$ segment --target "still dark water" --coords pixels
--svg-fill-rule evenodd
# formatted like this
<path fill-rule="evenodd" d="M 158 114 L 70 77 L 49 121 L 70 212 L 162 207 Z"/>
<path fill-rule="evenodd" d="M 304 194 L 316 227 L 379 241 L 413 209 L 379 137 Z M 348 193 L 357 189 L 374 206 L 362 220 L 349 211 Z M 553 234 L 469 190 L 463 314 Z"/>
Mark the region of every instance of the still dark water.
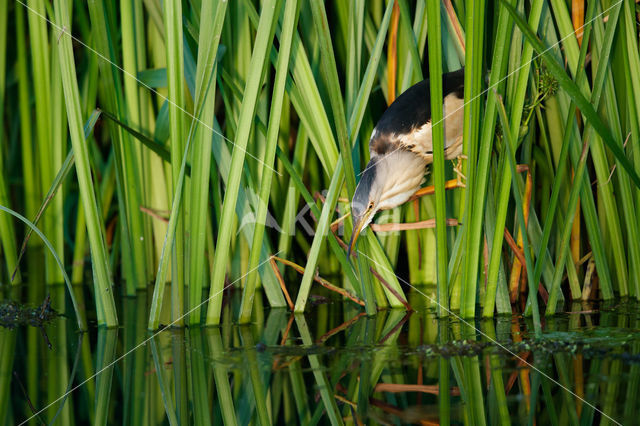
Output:
<path fill-rule="evenodd" d="M 304 315 L 293 316 L 284 310 L 257 310 L 252 326 L 233 324 L 235 302 L 225 305 L 225 324 L 218 328 L 167 329 L 154 333 L 147 332 L 148 295 L 142 293 L 136 298 L 121 299 L 119 317 L 122 327 L 114 330 L 95 329 L 79 334 L 73 317 L 59 317 L 45 327 L 51 350 L 39 328 L 23 326 L 11 330 L 0 327 L 0 424 L 108 424 L 150 425 L 269 424 L 422 424 L 463 424 L 467 425 L 526 424 L 547 425 L 640 424 L 640 305 L 629 302 L 568 305 L 565 313 L 543 320 L 544 333 L 541 339 L 534 338 L 532 324 L 521 316 L 464 322 L 454 318 L 439 320 L 412 295 L 412 305 L 421 312 L 384 311 L 373 317 L 365 317 L 357 307 L 341 302 L 319 303 Z"/>

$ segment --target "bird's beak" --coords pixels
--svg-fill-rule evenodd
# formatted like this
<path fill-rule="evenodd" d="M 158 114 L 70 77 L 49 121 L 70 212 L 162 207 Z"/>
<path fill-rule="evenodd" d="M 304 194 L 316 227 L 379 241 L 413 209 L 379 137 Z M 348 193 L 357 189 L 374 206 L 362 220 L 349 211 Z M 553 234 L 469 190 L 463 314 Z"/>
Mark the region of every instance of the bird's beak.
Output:
<path fill-rule="evenodd" d="M 369 221 L 369 219 L 374 212 L 374 208 L 368 208 L 361 217 L 358 218 L 354 217 L 354 226 L 347 253 L 347 258 L 349 259 L 355 247 L 356 241 L 362 230 L 365 228 Z"/>

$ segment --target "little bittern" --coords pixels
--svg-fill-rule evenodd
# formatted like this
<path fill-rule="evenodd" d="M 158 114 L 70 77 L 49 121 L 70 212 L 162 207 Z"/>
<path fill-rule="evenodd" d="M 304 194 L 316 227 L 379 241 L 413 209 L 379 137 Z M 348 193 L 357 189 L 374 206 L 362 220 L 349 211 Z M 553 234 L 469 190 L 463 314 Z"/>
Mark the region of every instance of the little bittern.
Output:
<path fill-rule="evenodd" d="M 379 120 L 371 135 L 369 143 L 370 160 L 363 172 L 354 194 L 351 206 L 354 227 L 349 246 L 349 253 L 353 250 L 358 236 L 369 224 L 377 211 L 390 209 L 402 204 L 418 191 L 424 180 L 425 169 L 433 160 L 432 135 L 432 124 L 430 105 L 429 79 L 416 84 L 404 92 L 392 103 Z M 444 126 L 445 159 L 454 159 L 462 155 L 464 69 L 442 75 L 443 80 Z"/>

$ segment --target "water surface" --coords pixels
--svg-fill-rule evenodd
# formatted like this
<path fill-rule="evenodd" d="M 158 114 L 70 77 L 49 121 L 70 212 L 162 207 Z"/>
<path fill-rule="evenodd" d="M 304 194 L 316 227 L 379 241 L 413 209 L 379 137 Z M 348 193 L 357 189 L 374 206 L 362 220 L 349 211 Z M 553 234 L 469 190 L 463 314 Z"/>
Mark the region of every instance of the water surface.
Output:
<path fill-rule="evenodd" d="M 439 320 L 424 306 L 420 312 L 382 311 L 375 317 L 366 317 L 358 307 L 342 302 L 318 303 L 307 314 L 294 316 L 285 310 L 256 309 L 254 324 L 242 327 L 234 323 L 236 301 L 225 305 L 225 323 L 219 328 L 166 329 L 153 333 L 147 331 L 148 294 L 141 293 L 138 297 L 121 299 L 119 316 L 122 327 L 112 330 L 93 328 L 87 333 L 76 333 L 74 316 L 59 317 L 45 326 L 46 337 L 37 327 L 23 325 L 11 330 L 0 327 L 0 424 L 20 424 L 30 418 L 30 424 L 311 424 L 557 424 L 640 424 L 638 401 L 640 386 L 640 306 L 629 302 L 610 304 L 575 304 L 566 307 L 568 312 L 543 320 L 543 338 L 535 339 L 531 322 L 521 316 L 464 322 L 455 317 Z M 413 306 L 420 306 L 418 295 L 412 294 Z M 54 292 L 51 299 L 63 297 Z"/>

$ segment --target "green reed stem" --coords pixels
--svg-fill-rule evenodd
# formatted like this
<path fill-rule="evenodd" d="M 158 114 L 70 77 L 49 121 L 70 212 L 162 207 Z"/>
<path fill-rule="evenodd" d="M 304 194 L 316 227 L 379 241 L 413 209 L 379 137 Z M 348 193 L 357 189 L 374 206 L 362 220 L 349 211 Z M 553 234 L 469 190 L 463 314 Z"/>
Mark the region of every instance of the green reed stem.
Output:
<path fill-rule="evenodd" d="M 563 266 L 566 251 L 560 250 L 556 265 L 556 269 L 554 273 L 554 278 L 547 307 L 547 314 L 550 315 L 555 313 Z M 582 181 L 585 168 L 586 158 L 592 139 L 600 139 L 593 132 L 593 128 L 588 124 L 584 133 L 583 152 L 580 158 L 574 178 L 575 183 Z M 594 105 L 598 105 L 605 85 L 604 80 L 607 74 L 608 63 L 603 62 L 598 65 L 596 75 L 594 81 L 594 90 L 591 96 L 591 101 Z M 619 6 L 612 10 L 610 17 L 612 19 L 603 43 L 601 53 L 608 56 L 608 53 L 611 48 L 614 34 L 615 34 L 615 23 L 619 14 L 620 8 Z M 562 232 L 561 247 L 566 247 L 569 241 L 571 224 L 573 220 L 574 215 L 569 215 L 568 219 L 565 223 Z M 569 203 L 567 208 L 569 212 L 574 211 L 577 204 L 578 191 L 579 185 L 575 185 L 572 189 L 569 199 Z M 580 66 L 578 78 L 583 79 L 586 77 Z M 608 298 L 607 288 L 603 287 L 604 298 Z M 569 114 L 573 113 L 571 108 Z"/>
<path fill-rule="evenodd" d="M 171 392 L 169 379 L 165 376 L 165 370 L 164 366 L 166 361 L 163 360 L 158 349 L 159 343 L 158 344 L 159 337 L 155 337 L 150 340 L 151 353 L 153 358 L 154 367 L 156 368 L 158 385 L 160 392 L 167 420 L 170 426 L 178 426 L 179 424 L 174 407 L 175 406 L 172 392 Z"/>
<path fill-rule="evenodd" d="M 335 398 L 331 390 L 332 386 L 325 371 L 321 366 L 320 356 L 316 354 L 308 354 L 308 360 L 313 372 L 314 377 L 327 415 L 332 425 L 342 425 L 343 421 L 340 415 Z M 303 315 L 297 314 L 295 317 L 300 336 L 304 345 L 312 345 L 313 341 L 311 335 L 306 319 Z"/>
<path fill-rule="evenodd" d="M 487 168 L 483 170 L 484 174 L 480 175 L 477 171 L 476 161 L 479 149 L 478 145 L 482 122 L 480 93 L 482 89 L 483 80 L 484 17 L 486 2 L 470 2 L 466 9 L 465 42 L 466 49 L 465 60 L 465 73 L 464 96 L 465 101 L 463 126 L 464 138 L 463 151 L 468 160 L 463 160 L 463 171 L 467 179 L 466 183 L 468 190 L 462 190 L 460 206 L 460 216 L 465 224 L 474 221 L 462 229 L 466 252 L 474 255 L 465 259 L 465 267 L 462 274 L 462 289 L 460 305 L 460 312 L 463 317 L 470 317 L 475 316 L 475 306 L 477 297 L 480 238 L 482 234 L 482 221 L 484 210 L 484 199 L 485 191 L 482 187 L 483 182 L 486 186 Z M 487 163 L 479 163 L 486 167 Z M 484 143 L 490 143 L 485 138 Z M 486 157 L 482 159 L 487 161 Z M 476 180 L 480 181 L 479 185 Z"/>
<path fill-rule="evenodd" d="M 640 178 L 620 147 L 614 139 L 609 129 L 597 113 L 594 107 L 586 98 L 579 88 L 566 73 L 563 66 L 553 57 L 545 47 L 543 43 L 535 34 L 527 24 L 508 3 L 503 3 L 520 29 L 524 34 L 529 42 L 541 56 L 548 68 L 564 91 L 567 93 L 580 109 L 590 123 L 603 140 L 611 152 L 629 175 L 631 179 L 636 186 L 640 187 Z"/>
<path fill-rule="evenodd" d="M 224 289 L 224 281 L 229 253 L 234 212 L 238 194 L 246 150 L 256 106 L 261 82 L 267 66 L 267 61 L 275 28 L 274 23 L 278 8 L 275 0 L 268 0 L 262 4 L 263 13 L 261 14 L 250 64 L 251 74 L 248 76 L 238 122 L 238 130 L 231 160 L 231 174 L 228 180 L 224 199 L 214 262 L 210 292 L 211 299 L 208 308 L 206 323 L 210 325 L 219 324 L 222 304 L 222 297 L 219 293 Z"/>
<path fill-rule="evenodd" d="M 436 253 L 437 261 L 436 265 L 438 296 L 438 314 L 441 318 L 449 315 L 448 285 L 448 260 L 446 214 L 446 204 L 444 184 L 445 180 L 443 103 L 442 86 L 441 14 L 440 16 L 440 2 L 427 2 L 428 34 L 428 47 L 430 78 L 430 100 L 431 122 L 435 124 L 432 128 L 433 160 L 433 172 L 435 188 L 436 220 Z"/>
<path fill-rule="evenodd" d="M 343 181 L 342 158 L 340 158 L 337 163 L 325 200 L 315 233 L 312 244 L 307 256 L 307 262 L 296 300 L 294 311 L 299 313 L 304 311 L 315 272 L 315 268 L 320 254 L 320 249 L 329 229 L 330 222 L 333 215 L 333 209 L 335 206 Z M 369 303 L 373 302 L 373 293 L 365 293 L 365 304 L 369 296 Z M 368 287 L 365 286 L 365 292 Z"/>
<path fill-rule="evenodd" d="M 286 0 L 280 40 L 280 46 L 276 68 L 276 72 L 271 105 L 269 123 L 267 131 L 266 149 L 263 158 L 264 163 L 262 169 L 258 209 L 256 213 L 254 232 L 248 267 L 250 272 L 247 279 L 242 299 L 239 318 L 239 323 L 248 323 L 251 318 L 251 311 L 253 304 L 258 275 L 257 271 L 263 239 L 272 181 L 274 169 L 269 165 L 274 164 L 284 96 L 286 79 L 288 71 L 293 34 L 297 17 L 297 0 Z"/>
<path fill-rule="evenodd" d="M 182 3 L 178 0 L 166 0 L 164 4 L 164 23 L 166 40 L 167 70 L 171 149 L 172 179 L 175 195 L 183 191 L 180 187 L 181 160 L 186 153 L 184 140 L 186 125 L 185 109 L 186 103 L 184 89 L 185 84 L 182 15 Z M 185 308 L 184 292 L 185 280 L 185 264 L 187 260 L 185 256 L 185 208 L 172 204 L 172 216 L 174 209 L 178 211 L 176 218 L 174 241 L 171 252 L 172 263 L 171 296 L 171 315 L 172 321 L 177 321 L 177 325 L 182 325 L 183 321 L 181 318 Z"/>
<path fill-rule="evenodd" d="M 98 330 L 96 354 L 96 370 L 101 372 L 96 378 L 95 415 L 94 425 L 107 425 L 109 418 L 109 403 L 111 400 L 111 396 L 115 356 L 116 358 L 117 339 L 118 329 L 104 329 L 102 328 Z"/>
<path fill-rule="evenodd" d="M 221 334 L 222 330 L 219 328 L 212 328 L 205 331 L 207 337 L 209 352 L 214 360 L 221 361 L 213 363 L 213 374 L 216 387 L 216 394 L 219 401 L 220 409 L 225 425 L 237 425 L 237 420 L 231 388 L 229 381 L 229 369 L 226 363 L 222 362 L 225 358 L 228 350 L 224 346 Z"/>
<path fill-rule="evenodd" d="M 36 163 L 39 167 L 40 188 L 47 188 L 53 179 L 55 172 L 62 162 L 61 155 L 61 142 L 59 138 L 60 133 L 52 134 L 52 112 L 61 110 L 61 105 L 52 105 L 52 88 L 59 84 L 59 71 L 52 69 L 51 50 L 49 44 L 47 22 L 43 17 L 47 14 L 44 0 L 31 0 L 26 3 L 29 8 L 27 14 L 30 40 L 31 68 L 35 106 L 35 113 L 38 118 L 35 123 L 37 151 L 35 149 Z M 56 200 L 56 208 L 43 217 L 43 229 L 50 237 L 58 253 L 64 258 L 62 235 L 62 225 L 55 226 L 56 217 L 62 222 L 61 200 Z M 47 254 L 45 258 L 45 278 L 48 283 L 61 282 L 62 278 L 59 274 L 54 260 Z M 54 30 L 53 38 L 57 37 Z"/>
<path fill-rule="evenodd" d="M 148 216 L 144 216 L 139 207 L 144 205 L 144 195 L 148 187 L 144 182 L 145 166 L 143 159 L 143 150 L 131 143 L 131 137 L 126 137 L 122 146 L 123 150 L 123 164 L 126 213 L 129 226 L 129 234 L 122 237 L 128 239 L 132 252 L 135 256 L 132 267 L 135 272 L 135 280 L 129 279 L 127 283 L 127 294 L 131 296 L 138 289 L 144 289 L 151 276 L 149 269 L 153 268 L 151 231 Z M 120 1 L 122 37 L 122 62 L 125 75 L 123 81 L 122 96 L 125 115 L 120 115 L 126 122 L 136 128 L 146 128 L 148 112 L 148 97 L 146 91 L 136 80 L 130 77 L 146 67 L 145 42 L 145 35 L 140 2 L 132 2 L 125 0 Z"/>
<path fill-rule="evenodd" d="M 536 258 L 536 262 L 534 274 L 534 282 L 538 282 L 542 274 L 542 270 L 545 259 L 542 258 L 542 251 L 546 250 L 554 223 L 554 217 L 556 210 L 560 192 L 565 178 L 566 170 L 565 166 L 570 145 L 573 139 L 575 125 L 573 119 L 575 105 L 572 103 L 567 114 L 566 124 L 563 136 L 562 147 L 559 158 L 557 162 L 558 166 L 556 175 L 554 180 L 550 202 L 543 231 L 541 246 Z M 583 36 L 583 45 L 578 63 L 578 69 L 582 69 L 586 56 L 586 50 L 591 32 L 591 25 L 586 26 Z M 587 20 L 593 15 L 594 9 L 591 5 L 587 12 Z M 556 265 L 554 272 L 564 270 L 556 264 Z M 566 250 L 561 250 L 560 256 L 566 255 Z M 596 252 L 598 246 L 594 244 L 593 252 Z M 581 72 L 577 78 L 581 78 L 585 75 Z M 605 277 L 607 272 L 603 270 L 602 276 Z M 603 287 L 606 288 L 606 280 L 604 280 Z M 580 182 L 575 179 L 574 174 L 573 182 Z"/>
<path fill-rule="evenodd" d="M 299 116 L 302 123 L 309 133 L 310 140 L 325 172 L 330 176 L 332 175 L 339 155 L 331 125 L 321 97 L 319 89 L 304 46 L 297 30 L 293 35 L 291 58 L 291 74 L 292 78 L 287 78 L 287 90 L 295 110 Z M 249 1 L 244 3 L 245 7 L 254 28 L 258 28 L 259 16 Z M 275 66 L 277 59 L 277 54 L 273 48 L 270 57 L 271 61 Z M 276 28 L 276 37 L 280 39 L 280 29 Z"/>
<path fill-rule="evenodd" d="M 6 53 L 8 4 L 4 2 L 0 4 L 0 157 L 6 158 L 5 150 L 9 147 L 4 141 L 8 140 L 4 133 L 4 117 L 5 103 L 6 81 Z M 0 241 L 7 270 L 7 278 L 15 270 L 17 263 L 17 253 L 16 236 L 12 222 L 8 216 L 2 215 L 0 218 Z M 0 205 L 10 206 L 7 177 L 4 161 L 0 159 Z M 11 284 L 17 284 L 21 282 L 21 277 L 19 273 Z"/>
<path fill-rule="evenodd" d="M 351 153 L 351 145 L 348 136 L 347 124 L 341 90 L 340 82 L 338 76 L 334 50 L 333 51 L 332 40 L 327 19 L 324 2 L 310 2 L 314 23 L 317 32 L 321 58 L 320 63 L 320 67 L 326 81 L 330 102 L 334 118 L 340 152 L 343 161 L 344 173 L 347 186 L 347 193 L 350 198 L 353 194 L 356 186 Z"/>
<path fill-rule="evenodd" d="M 196 115 L 194 143 L 191 156 L 192 162 L 189 229 L 190 238 L 189 307 L 191 311 L 188 322 L 192 324 L 200 322 L 200 309 L 196 308 L 202 297 L 202 290 L 205 280 L 205 264 L 202 260 L 205 256 L 205 248 L 207 225 L 210 173 L 211 166 L 215 101 L 215 76 L 217 63 L 216 59 L 220 37 L 226 14 L 227 2 L 218 2 L 214 11 L 213 2 L 206 2 L 202 4 L 198 57 L 196 76 L 196 90 L 195 111 L 201 112 Z M 213 22 L 209 22 L 208 17 L 213 17 Z"/>
<path fill-rule="evenodd" d="M 509 200 L 510 187 L 512 180 L 511 169 L 501 160 L 498 175 L 498 184 L 496 208 L 496 219 L 493 238 L 492 249 L 489 262 L 488 281 L 492 285 L 497 282 L 500 265 Z M 533 48 L 530 43 L 525 42 L 520 59 L 514 63 L 517 67 L 515 92 L 510 98 L 507 90 L 507 97 L 510 101 L 510 127 L 505 128 L 512 132 L 511 139 L 517 143 L 522 118 L 527 86 L 531 65 L 531 59 L 533 55 Z M 543 6 L 542 0 L 537 0 L 532 3 L 528 21 L 532 28 L 538 28 Z M 502 2 L 502 8 L 509 11 L 508 7 L 514 9 L 512 5 Z M 517 145 L 513 145 L 513 149 L 517 149 Z"/>
<path fill-rule="evenodd" d="M 15 9 L 16 17 L 16 29 L 17 49 L 16 72 L 20 77 L 18 80 L 18 92 L 20 121 L 21 153 L 23 172 L 23 188 L 24 194 L 25 212 L 27 216 L 31 217 L 36 213 L 40 199 L 40 188 L 37 182 L 38 171 L 33 169 L 36 159 L 34 152 L 33 145 L 32 123 L 30 106 L 29 79 L 29 74 L 27 60 L 27 54 L 25 24 L 24 16 L 25 10 L 22 6 Z"/>
<path fill-rule="evenodd" d="M 517 216 L 522 230 L 523 246 L 523 250 L 526 262 L 526 266 L 529 288 L 529 300 L 532 306 L 533 312 L 533 320 L 535 333 L 538 338 L 541 334 L 540 314 L 538 309 L 537 292 L 537 283 L 533 279 L 533 266 L 528 234 L 526 231 L 527 228 L 524 216 L 524 203 L 522 197 L 522 190 L 520 186 L 520 181 L 516 169 L 514 145 L 510 137 L 509 126 L 508 121 L 502 100 L 495 90 L 493 93 L 496 98 L 500 120 L 504 133 L 504 145 L 506 149 L 513 180 L 512 187 L 517 206 Z M 575 211 L 575 205 L 574 209 L 569 211 Z"/>
<path fill-rule="evenodd" d="M 99 99 L 105 105 L 105 109 L 120 117 L 126 116 L 126 110 L 120 72 L 113 64 L 116 63 L 115 48 L 108 25 L 109 20 L 105 6 L 104 1 L 96 1 L 88 3 L 91 22 L 92 37 L 98 57 L 99 75 Z M 115 156 L 118 211 L 127 213 L 127 204 L 138 205 L 129 201 L 127 188 L 140 185 L 135 182 L 127 183 L 127 176 L 125 168 L 125 147 L 130 145 L 130 138 L 118 127 L 110 124 L 109 131 Z M 126 237 L 121 239 L 122 276 L 125 280 L 125 289 L 128 295 L 135 293 L 136 281 L 138 275 L 132 253 L 132 244 L 129 237 L 130 222 L 128 214 L 122 213 L 119 222 L 120 233 Z"/>
<path fill-rule="evenodd" d="M 490 248 L 490 263 L 487 280 L 487 288 L 483 308 L 483 317 L 493 317 L 498 287 L 498 274 L 500 270 L 500 258 L 498 254 L 501 250 L 503 232 L 496 232 L 497 223 L 494 213 L 490 218 L 477 209 L 486 203 L 490 203 L 494 212 L 493 201 L 488 200 L 487 195 L 491 158 L 497 115 L 495 97 L 489 96 L 487 100 L 486 109 L 483 122 L 477 171 L 478 179 L 471 204 L 474 213 L 469 216 L 470 228 L 468 237 L 469 243 L 467 253 L 469 267 L 476 267 L 476 273 L 473 273 L 473 269 L 466 273 L 470 276 L 476 276 L 481 247 L 482 231 L 481 224 L 483 220 L 491 220 L 492 233 L 487 232 L 487 241 L 493 236 Z M 504 78 L 509 60 L 509 49 L 513 24 L 504 8 L 500 8 L 498 15 L 497 31 L 489 79 L 489 87 L 503 94 L 505 83 L 498 83 Z"/>
<path fill-rule="evenodd" d="M 193 123 L 192 124 L 180 165 L 180 169 L 177 183 L 172 201 L 172 206 L 169 221 L 156 276 L 148 326 L 151 331 L 157 329 L 160 323 L 160 317 L 164 296 L 166 280 L 166 276 L 169 266 L 169 262 L 172 257 L 170 254 L 174 251 L 174 247 L 182 202 L 187 158 L 192 139 Z M 181 324 L 183 320 L 182 316 L 176 317 L 171 316 L 171 320 L 172 324 Z"/>
<path fill-rule="evenodd" d="M 98 209 L 96 195 L 92 179 L 87 146 L 84 142 L 84 136 L 82 127 L 81 110 L 71 39 L 67 34 L 63 34 L 58 42 L 57 46 L 60 57 L 60 65 L 70 132 L 72 144 L 76 157 L 76 170 L 80 192 L 80 198 L 85 209 L 89 242 L 91 249 L 96 302 L 99 306 L 98 315 L 99 324 L 111 327 L 116 326 L 118 322 L 113 295 L 111 273 L 109 266 L 104 236 L 104 227 Z M 56 22 L 60 30 L 70 31 L 71 25 L 69 14 L 69 3 L 62 0 L 55 0 L 55 12 Z"/>

